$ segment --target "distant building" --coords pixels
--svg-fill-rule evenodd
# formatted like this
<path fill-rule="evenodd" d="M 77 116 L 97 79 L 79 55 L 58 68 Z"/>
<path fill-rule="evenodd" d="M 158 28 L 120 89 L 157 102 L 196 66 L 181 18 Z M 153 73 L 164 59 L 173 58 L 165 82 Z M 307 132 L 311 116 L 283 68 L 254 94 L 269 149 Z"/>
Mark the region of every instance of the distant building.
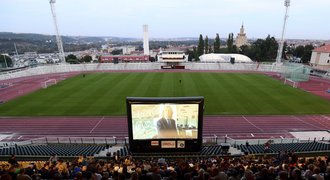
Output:
<path fill-rule="evenodd" d="M 123 53 L 124 55 L 128 55 L 132 53 L 134 50 L 135 52 L 135 47 L 133 46 L 124 46 L 122 47 Z"/>
<path fill-rule="evenodd" d="M 248 45 L 246 33 L 244 31 L 244 26 L 243 23 L 240 29 L 240 33 L 237 34 L 236 41 L 235 43 L 238 48 L 244 45 Z"/>
<path fill-rule="evenodd" d="M 240 54 L 227 54 L 215 53 L 211 53 L 209 54 L 205 54 L 200 56 L 199 58 L 201 62 L 215 62 L 226 63 L 230 63 L 232 59 L 234 62 L 241 63 L 249 63 L 253 61 L 248 57 L 244 55 Z"/>
<path fill-rule="evenodd" d="M 160 62 L 166 62 L 170 63 L 172 62 L 176 63 L 181 62 L 187 62 L 188 60 L 188 55 L 186 55 L 183 51 L 171 50 L 168 50 L 164 51 L 160 51 L 158 55 L 157 56 L 158 59 L 156 59 Z"/>
<path fill-rule="evenodd" d="M 149 62 L 149 56 L 145 55 L 136 55 L 132 56 L 128 55 L 105 55 L 100 57 L 100 62 L 103 63 L 111 63 L 116 61 L 119 62 Z"/>
<path fill-rule="evenodd" d="M 144 51 L 134 50 L 136 51 L 131 51 L 131 55 L 143 55 Z"/>
<path fill-rule="evenodd" d="M 330 44 L 327 45 L 323 46 L 322 46 L 313 50 L 311 58 L 310 63 L 311 66 L 316 68 L 319 69 L 326 70 L 330 70 Z"/>

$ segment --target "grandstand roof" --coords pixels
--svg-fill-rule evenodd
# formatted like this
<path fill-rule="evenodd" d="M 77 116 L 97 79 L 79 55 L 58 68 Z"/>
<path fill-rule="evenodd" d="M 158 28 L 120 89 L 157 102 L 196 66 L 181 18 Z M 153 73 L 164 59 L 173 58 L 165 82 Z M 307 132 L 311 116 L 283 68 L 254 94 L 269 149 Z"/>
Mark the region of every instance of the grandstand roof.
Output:
<path fill-rule="evenodd" d="M 315 49 L 312 51 L 314 52 L 329 53 L 330 53 L 330 44 L 324 46 L 322 46 Z"/>

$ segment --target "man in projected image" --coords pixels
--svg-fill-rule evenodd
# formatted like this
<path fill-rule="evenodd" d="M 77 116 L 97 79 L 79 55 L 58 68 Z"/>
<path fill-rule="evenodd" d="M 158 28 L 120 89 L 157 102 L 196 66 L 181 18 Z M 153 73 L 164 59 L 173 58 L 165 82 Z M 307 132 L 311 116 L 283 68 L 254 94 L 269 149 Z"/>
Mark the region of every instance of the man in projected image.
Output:
<path fill-rule="evenodd" d="M 157 121 L 158 138 L 175 138 L 178 136 L 177 132 L 176 123 L 174 119 L 172 118 L 173 114 L 173 111 L 170 105 L 165 105 L 162 113 L 162 118 Z"/>

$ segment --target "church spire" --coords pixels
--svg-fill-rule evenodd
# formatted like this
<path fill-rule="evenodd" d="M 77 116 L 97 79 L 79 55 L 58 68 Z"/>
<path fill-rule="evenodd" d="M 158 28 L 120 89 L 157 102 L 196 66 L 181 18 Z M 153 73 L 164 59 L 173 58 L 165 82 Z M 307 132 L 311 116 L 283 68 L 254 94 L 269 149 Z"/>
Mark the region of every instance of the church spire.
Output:
<path fill-rule="evenodd" d="M 242 21 L 242 25 L 240 29 L 240 34 L 244 34 L 244 21 Z"/>
<path fill-rule="evenodd" d="M 247 39 L 246 35 L 244 31 L 244 23 L 242 20 L 242 24 L 240 30 L 241 31 L 237 34 L 236 41 L 236 45 L 237 47 L 241 47 L 243 45 L 247 45 L 248 43 L 247 44 Z"/>

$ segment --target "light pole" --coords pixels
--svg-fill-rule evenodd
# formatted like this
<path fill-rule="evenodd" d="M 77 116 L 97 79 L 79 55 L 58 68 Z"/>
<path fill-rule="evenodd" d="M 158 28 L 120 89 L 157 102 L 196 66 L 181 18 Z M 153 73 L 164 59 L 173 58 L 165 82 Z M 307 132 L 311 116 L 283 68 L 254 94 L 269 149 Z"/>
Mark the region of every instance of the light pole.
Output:
<path fill-rule="evenodd" d="M 290 0 L 285 0 L 284 5 L 286 8 L 285 13 L 283 26 L 282 33 L 279 46 L 277 54 L 276 63 L 278 66 L 281 62 L 281 59 L 283 50 L 284 40 L 284 35 L 286 27 L 286 23 L 288 16 L 288 9 L 290 5 Z"/>
<path fill-rule="evenodd" d="M 55 29 L 56 34 L 56 38 L 58 49 L 59 55 L 59 59 L 61 63 L 65 63 L 65 56 L 63 46 L 62 40 L 60 35 L 57 21 L 56 13 L 55 8 L 55 4 L 56 0 L 50 0 L 49 3 L 50 1 L 51 10 L 53 18 Z"/>

